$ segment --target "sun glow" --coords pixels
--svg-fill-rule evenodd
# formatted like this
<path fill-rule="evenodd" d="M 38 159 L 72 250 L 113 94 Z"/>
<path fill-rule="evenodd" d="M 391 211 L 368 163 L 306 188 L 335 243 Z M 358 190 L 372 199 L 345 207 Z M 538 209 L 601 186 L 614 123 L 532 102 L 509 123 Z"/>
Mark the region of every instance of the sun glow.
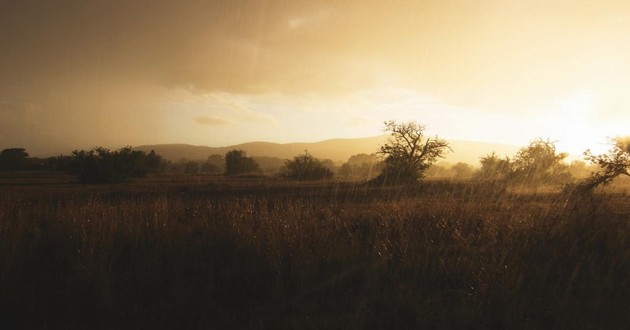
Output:
<path fill-rule="evenodd" d="M 580 155 L 587 149 L 597 149 L 601 144 L 605 142 L 605 135 L 602 131 L 601 127 L 596 124 L 596 117 L 597 96 L 591 92 L 578 92 L 567 96 L 556 99 L 551 109 L 546 112 L 536 120 L 535 126 L 541 127 L 541 134 L 547 133 L 546 137 L 557 141 L 557 145 L 560 150 L 569 153 L 574 156 Z"/>
<path fill-rule="evenodd" d="M 246 5 L 220 5 L 212 1 L 156 1 L 155 8 L 147 13 L 141 5 L 113 6 L 101 1 L 89 6 L 54 6 L 40 0 L 42 6 L 14 5 L 0 12 L 0 22 L 5 22 L 11 33 L 0 36 L 0 44 L 8 46 L 0 61 L 0 115 L 0 147 L 23 146 L 35 153 L 56 153 L 96 144 L 106 146 L 177 142 L 218 146 L 257 140 L 288 142 L 381 135 L 383 120 L 416 121 L 426 124 L 427 132 L 444 138 L 508 144 L 523 146 L 536 137 L 556 141 L 559 149 L 578 156 L 585 150 L 606 150 L 609 137 L 629 134 L 627 87 L 630 83 L 630 1 L 456 1 L 395 1 L 384 4 L 378 1 L 288 2 L 252 1 Z"/>

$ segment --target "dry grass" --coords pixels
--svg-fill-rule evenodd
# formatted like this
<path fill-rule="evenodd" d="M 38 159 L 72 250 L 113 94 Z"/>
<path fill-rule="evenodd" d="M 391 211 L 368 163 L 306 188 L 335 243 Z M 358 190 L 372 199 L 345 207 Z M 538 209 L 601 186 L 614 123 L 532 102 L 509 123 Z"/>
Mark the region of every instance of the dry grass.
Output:
<path fill-rule="evenodd" d="M 36 189 L 7 184 L 0 197 L 0 328 L 16 325 L 31 328 L 468 328 L 594 328 L 611 329 L 627 327 L 630 296 L 630 252 L 628 241 L 630 206 L 625 194 L 599 195 L 574 201 L 556 193 L 517 193 L 465 183 L 430 183 L 421 189 L 384 189 L 348 184 L 310 184 L 306 186 L 257 179 L 186 182 L 155 179 L 125 186 L 118 185 L 83 188 L 67 183 Z"/>

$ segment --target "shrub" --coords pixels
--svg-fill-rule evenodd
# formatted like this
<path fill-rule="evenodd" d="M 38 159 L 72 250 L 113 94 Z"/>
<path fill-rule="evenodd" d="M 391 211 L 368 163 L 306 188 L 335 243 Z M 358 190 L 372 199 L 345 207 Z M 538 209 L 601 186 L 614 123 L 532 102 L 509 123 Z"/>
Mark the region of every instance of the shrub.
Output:
<path fill-rule="evenodd" d="M 333 172 L 321 161 L 316 159 L 306 151 L 304 154 L 296 156 L 291 160 L 286 161 L 285 165 L 281 171 L 281 175 L 288 178 L 296 180 L 318 180 L 330 178 L 333 176 Z"/>
<path fill-rule="evenodd" d="M 260 168 L 257 162 L 252 158 L 246 156 L 246 152 L 242 150 L 235 150 L 228 151 L 225 155 L 225 175 L 235 175 L 253 173 L 261 173 Z"/>

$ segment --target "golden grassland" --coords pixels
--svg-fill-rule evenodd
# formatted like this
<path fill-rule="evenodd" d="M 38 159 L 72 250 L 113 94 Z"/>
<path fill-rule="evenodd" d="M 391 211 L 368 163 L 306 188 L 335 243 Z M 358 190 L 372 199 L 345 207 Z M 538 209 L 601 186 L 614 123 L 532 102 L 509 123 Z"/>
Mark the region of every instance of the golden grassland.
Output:
<path fill-rule="evenodd" d="M 0 327 L 51 328 L 373 328 L 377 329 L 410 328 L 507 328 L 511 329 L 566 328 L 624 329 L 630 322 L 630 240 L 630 199 L 624 187 L 600 191 L 591 196 L 571 196 L 547 189 L 515 189 L 470 182 L 428 182 L 417 188 L 386 188 L 341 182 L 295 183 L 266 178 L 178 177 L 155 177 L 124 184 L 89 186 L 75 184 L 71 177 L 49 174 L 0 174 Z"/>

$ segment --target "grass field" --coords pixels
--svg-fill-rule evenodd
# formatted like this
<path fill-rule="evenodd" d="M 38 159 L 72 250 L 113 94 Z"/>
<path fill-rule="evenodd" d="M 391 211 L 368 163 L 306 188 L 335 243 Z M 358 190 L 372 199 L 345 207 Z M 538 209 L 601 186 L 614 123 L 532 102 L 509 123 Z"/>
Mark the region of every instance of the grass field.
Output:
<path fill-rule="evenodd" d="M 71 177 L 52 174 L 0 174 L 0 328 L 128 329 L 189 328 L 319 329 L 323 328 L 378 329 L 499 329 L 626 329 L 630 322 L 630 198 L 622 188 L 584 197 L 568 196 L 551 189 L 510 189 L 467 182 L 429 182 L 418 188 L 382 188 L 353 183 L 295 183 L 267 178 L 177 177 L 155 177 L 117 185 L 77 185 Z"/>

